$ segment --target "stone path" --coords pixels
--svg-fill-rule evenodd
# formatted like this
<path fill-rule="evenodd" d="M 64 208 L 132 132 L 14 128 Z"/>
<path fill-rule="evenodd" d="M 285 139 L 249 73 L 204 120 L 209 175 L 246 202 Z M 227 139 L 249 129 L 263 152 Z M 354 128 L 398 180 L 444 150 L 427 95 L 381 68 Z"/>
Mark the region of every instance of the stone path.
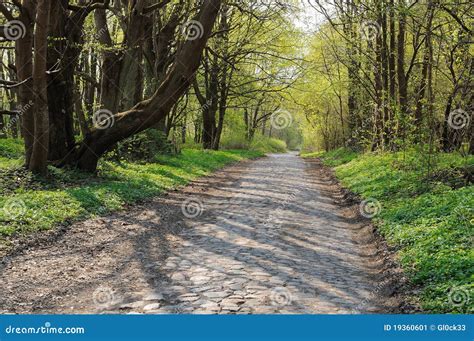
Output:
<path fill-rule="evenodd" d="M 152 202 L 120 214 L 76 224 L 28 249 L 4 260 L 0 275 L 0 284 L 6 296 L 0 298 L 0 311 L 8 312 L 119 313 L 182 313 L 225 314 L 314 313 L 318 314 L 384 312 L 382 287 L 379 276 L 380 266 L 372 248 L 360 244 L 355 238 L 362 224 L 334 203 L 330 195 L 331 184 L 316 170 L 317 166 L 292 154 L 270 156 L 254 161 L 238 164 Z"/>

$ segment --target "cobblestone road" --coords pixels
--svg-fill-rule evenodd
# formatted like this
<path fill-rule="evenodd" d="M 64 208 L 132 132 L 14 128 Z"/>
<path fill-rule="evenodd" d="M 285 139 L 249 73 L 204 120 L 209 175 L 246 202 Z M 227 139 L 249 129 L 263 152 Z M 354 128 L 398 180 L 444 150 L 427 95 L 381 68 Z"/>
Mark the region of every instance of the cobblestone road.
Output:
<path fill-rule="evenodd" d="M 380 287 L 377 281 L 378 262 L 353 239 L 361 224 L 347 216 L 328 194 L 328 180 L 315 177 L 311 164 L 292 154 L 276 155 L 236 165 L 196 182 L 192 185 L 125 213 L 74 225 L 55 239 L 8 259 L 0 277 L 0 285 L 5 288 L 6 297 L 0 299 L 5 312 L 123 313 L 201 313 L 205 314 L 254 313 L 330 313 L 383 312 Z"/>

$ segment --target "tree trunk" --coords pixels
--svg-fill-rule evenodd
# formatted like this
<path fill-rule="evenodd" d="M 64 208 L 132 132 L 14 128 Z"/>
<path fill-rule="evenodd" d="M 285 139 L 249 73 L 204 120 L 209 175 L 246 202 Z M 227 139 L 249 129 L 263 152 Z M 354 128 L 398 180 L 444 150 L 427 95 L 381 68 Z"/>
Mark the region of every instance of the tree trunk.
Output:
<path fill-rule="evenodd" d="M 202 134 L 203 140 L 203 145 L 204 149 L 212 149 L 216 134 L 217 129 L 216 122 L 216 114 L 218 110 L 219 84 L 219 80 L 218 76 L 219 70 L 219 60 L 215 54 L 211 62 L 211 67 L 206 69 L 207 75 L 209 79 L 209 82 L 206 87 L 206 102 L 203 107 L 203 130 Z M 205 58 L 210 58 L 207 54 Z"/>
<path fill-rule="evenodd" d="M 187 117 L 185 116 L 184 115 L 183 122 L 181 129 L 181 143 L 184 144 L 186 143 L 187 127 Z"/>
<path fill-rule="evenodd" d="M 34 138 L 33 149 L 29 166 L 30 171 L 41 174 L 46 174 L 47 170 L 47 164 L 49 144 L 49 121 L 48 112 L 47 81 L 46 75 L 47 67 L 48 37 L 48 29 L 50 9 L 50 0 L 38 0 L 37 5 L 37 10 L 34 43 L 35 51 L 33 71 L 34 92 L 35 94 Z"/>
<path fill-rule="evenodd" d="M 79 88 L 79 84 L 76 84 L 74 95 L 75 109 L 77 116 L 80 130 L 83 137 L 87 135 L 90 131 L 88 123 L 82 106 L 82 102 Z"/>
<path fill-rule="evenodd" d="M 390 91 L 390 107 L 396 102 L 396 68 L 395 70 L 396 48 L 397 43 L 396 41 L 395 18 L 395 14 L 394 7 L 395 5 L 394 0 L 390 0 L 390 16 L 389 20 L 390 36 L 389 62 Z"/>
<path fill-rule="evenodd" d="M 375 106 L 374 115 L 373 130 L 373 134 L 372 151 L 383 146 L 383 132 L 384 134 L 383 125 L 383 114 L 384 110 L 383 105 L 383 91 L 384 87 L 383 66 L 382 53 L 383 47 L 383 43 L 382 39 L 378 33 L 375 42 L 374 80 L 375 84 Z M 379 17 L 378 19 L 379 27 L 381 27 L 382 19 L 380 13 L 382 9 L 378 8 Z"/>
<path fill-rule="evenodd" d="M 405 119 L 408 110 L 407 101 L 408 88 L 405 70 L 405 45 L 406 23 L 405 4 L 405 0 L 399 0 L 399 6 L 400 8 L 398 12 L 399 18 L 398 23 L 399 31 L 398 29 L 397 46 L 397 69 L 398 91 L 398 101 L 401 114 L 401 122 L 399 134 L 403 140 L 405 139 L 406 129 Z"/>
<path fill-rule="evenodd" d="M 220 34 L 218 43 L 222 47 L 224 63 L 221 66 L 221 76 L 219 82 L 219 95 L 220 95 L 218 107 L 218 120 L 212 147 L 215 150 L 219 150 L 220 142 L 224 124 L 224 120 L 227 108 L 227 100 L 230 87 L 229 83 L 233 73 L 229 73 L 229 67 L 227 61 L 229 59 L 228 52 L 229 47 L 228 32 L 230 28 L 228 18 L 229 9 L 228 5 L 224 5 L 221 12 L 221 19 L 219 27 Z"/>
<path fill-rule="evenodd" d="M 68 47 L 71 43 L 67 37 L 66 31 L 67 11 L 68 0 L 56 0 L 51 3 L 50 17 L 55 19 L 51 21 L 49 32 L 50 41 L 48 46 L 47 61 L 47 69 L 53 71 L 50 75 L 47 85 L 48 100 L 49 122 L 50 129 L 49 134 L 49 145 L 48 160 L 58 160 L 63 158 L 74 145 L 73 122 L 72 118 L 73 112 L 73 84 L 70 84 L 67 79 L 69 61 L 66 56 Z"/>
<path fill-rule="evenodd" d="M 25 166 L 29 167 L 31 156 L 33 150 L 34 134 L 34 115 L 33 100 L 34 96 L 32 75 L 33 71 L 33 56 L 32 52 L 33 42 L 33 30 L 35 14 L 35 6 L 31 0 L 24 0 L 21 7 L 18 20 L 22 22 L 26 28 L 22 39 L 18 39 L 15 43 L 16 61 L 16 72 L 18 80 L 21 84 L 18 91 L 18 101 L 22 111 L 21 122 L 21 129 L 25 147 Z"/>
<path fill-rule="evenodd" d="M 388 48 L 388 33 L 389 35 L 387 24 L 387 11 L 386 2 L 384 1 L 381 5 L 381 9 L 382 13 L 381 17 L 382 37 L 382 48 L 381 52 L 383 88 L 382 97 L 383 105 L 382 103 L 383 123 L 382 121 L 383 129 L 381 138 L 382 142 L 382 148 L 385 148 L 389 143 L 390 138 L 391 134 L 390 113 L 390 100 L 389 96 L 390 90 L 390 73 L 390 56 L 391 52 Z"/>
<path fill-rule="evenodd" d="M 351 38 L 351 41 L 348 45 L 347 49 L 350 54 L 349 59 L 350 60 L 347 67 L 348 71 L 348 95 L 347 99 L 348 113 L 348 120 L 349 136 L 352 136 L 352 133 L 357 130 L 358 126 L 357 113 L 357 75 L 359 66 L 357 60 L 358 51 L 356 47 L 357 34 L 354 28 L 354 24 L 353 19 L 355 15 L 355 8 L 353 0 L 346 0 L 346 5 L 348 14 L 347 19 L 348 23 L 344 26 L 346 35 Z"/>
<path fill-rule="evenodd" d="M 101 68 L 102 72 L 100 83 L 100 99 L 101 107 L 110 111 L 115 114 L 119 111 L 120 91 L 117 85 L 120 81 L 121 65 L 123 53 L 118 51 L 112 51 L 106 50 L 102 55 L 102 59 L 103 59 Z M 105 45 L 110 49 L 112 48 L 113 44 L 107 24 L 106 13 L 104 9 L 97 9 L 94 14 L 95 23 L 97 32 L 97 36 L 100 43 Z M 90 116 L 94 113 L 90 112 Z"/>
<path fill-rule="evenodd" d="M 417 94 L 417 98 L 415 114 L 415 124 L 418 129 L 418 133 L 420 134 L 423 123 L 423 117 L 424 101 L 426 92 L 428 73 L 430 69 L 431 51 L 431 47 L 432 25 L 434 13 L 434 8 L 433 1 L 429 0 L 427 9 L 428 15 L 428 19 L 426 25 L 425 51 L 423 59 L 423 64 L 420 83 L 418 87 Z"/>
<path fill-rule="evenodd" d="M 76 151 L 64 160 L 62 164 L 68 164 L 87 171 L 95 171 L 99 158 L 118 142 L 151 127 L 164 118 L 179 99 L 186 91 L 193 80 L 201 61 L 202 53 L 214 24 L 221 4 L 221 0 L 204 0 L 198 15 L 195 19 L 202 23 L 203 33 L 201 38 L 186 41 L 178 50 L 175 62 L 165 79 L 151 98 L 139 103 L 129 110 L 115 115 L 113 124 L 105 129 L 94 129 L 86 137 Z"/>
<path fill-rule="evenodd" d="M 123 55 L 121 65 L 120 80 L 119 85 L 121 97 L 120 110 L 128 110 L 141 99 L 142 83 L 141 71 L 143 54 L 141 45 L 144 39 L 143 23 L 147 19 L 142 15 L 146 0 L 136 0 L 131 3 L 129 10 L 127 28 L 125 35 L 126 52 Z"/>

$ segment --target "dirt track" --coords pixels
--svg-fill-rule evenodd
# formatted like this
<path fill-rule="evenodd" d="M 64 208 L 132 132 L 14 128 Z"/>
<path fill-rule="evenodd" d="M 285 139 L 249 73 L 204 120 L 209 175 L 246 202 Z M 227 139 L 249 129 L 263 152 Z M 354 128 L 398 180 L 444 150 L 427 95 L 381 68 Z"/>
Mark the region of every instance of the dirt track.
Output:
<path fill-rule="evenodd" d="M 391 284 L 384 281 L 381 261 L 365 222 L 357 218 L 352 209 L 335 204 L 336 188 L 316 161 L 305 161 L 294 154 L 282 154 L 234 165 L 172 193 L 121 213 L 83 222 L 49 233 L 34 245 L 4 259 L 0 269 L 0 312 L 27 313 L 253 313 L 363 313 L 392 311 L 388 295 Z"/>

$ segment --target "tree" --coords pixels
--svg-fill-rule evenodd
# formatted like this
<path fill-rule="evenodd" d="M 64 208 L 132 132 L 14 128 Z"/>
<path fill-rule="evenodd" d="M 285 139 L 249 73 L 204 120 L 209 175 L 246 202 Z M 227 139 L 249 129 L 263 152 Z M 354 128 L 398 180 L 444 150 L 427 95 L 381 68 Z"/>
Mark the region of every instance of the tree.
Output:
<path fill-rule="evenodd" d="M 33 148 L 29 165 L 29 169 L 35 173 L 46 174 L 47 170 L 47 165 L 49 145 L 49 123 L 46 73 L 47 69 L 48 30 L 51 6 L 51 0 L 38 0 L 37 7 L 35 25 L 34 48 L 33 79 L 34 105 L 35 112 L 34 115 L 34 137 Z"/>
<path fill-rule="evenodd" d="M 191 84 L 201 61 L 201 55 L 211 32 L 221 5 L 221 0 L 207 0 L 202 2 L 199 13 L 193 20 L 200 23 L 202 34 L 199 38 L 185 41 L 178 50 L 173 65 L 152 97 L 137 104 L 128 110 L 107 118 L 107 122 L 114 122 L 107 125 L 106 129 L 95 128 L 84 139 L 77 148 L 63 161 L 61 165 L 71 165 L 83 170 L 92 171 L 96 169 L 98 160 L 105 152 L 109 150 L 118 142 L 153 126 L 165 117 Z"/>

